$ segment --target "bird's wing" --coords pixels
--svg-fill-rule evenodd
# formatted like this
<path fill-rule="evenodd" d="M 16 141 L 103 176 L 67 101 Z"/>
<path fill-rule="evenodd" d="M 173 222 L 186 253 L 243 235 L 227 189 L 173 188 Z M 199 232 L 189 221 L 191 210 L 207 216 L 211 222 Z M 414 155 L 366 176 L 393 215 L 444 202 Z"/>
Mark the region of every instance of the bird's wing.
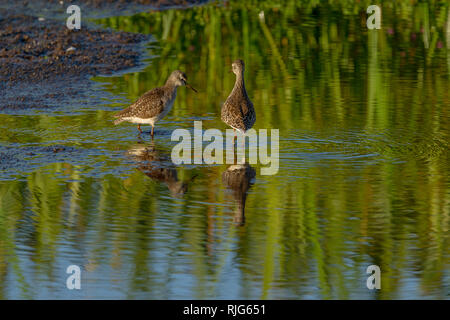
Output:
<path fill-rule="evenodd" d="M 249 114 L 250 109 L 247 101 L 243 101 L 239 104 L 239 108 L 243 121 L 245 121 L 245 120 Z"/>
<path fill-rule="evenodd" d="M 241 104 L 241 108 L 242 120 L 245 126 L 245 130 L 247 130 L 252 127 L 256 119 L 254 110 L 253 105 L 251 101 L 246 101 Z"/>
<path fill-rule="evenodd" d="M 138 115 L 142 118 L 150 118 L 154 117 L 163 111 L 164 107 L 164 91 L 160 88 L 156 88 L 147 92 L 127 108 L 115 114 L 114 117 L 119 118 L 129 117 L 133 117 Z"/>
<path fill-rule="evenodd" d="M 251 102 L 249 101 L 243 101 L 238 105 L 235 107 L 238 108 L 238 113 L 235 113 L 235 115 L 232 120 L 234 124 L 233 127 L 238 128 L 245 131 L 250 128 L 253 124 L 253 120 L 252 118 L 254 117 L 253 106 Z"/>
<path fill-rule="evenodd" d="M 243 121 L 243 117 L 242 110 L 240 106 L 236 106 L 233 102 L 226 101 L 223 106 L 222 108 L 221 117 L 224 122 L 230 126 L 236 129 L 245 130 L 245 126 Z M 240 108 L 237 110 L 235 109 Z"/>

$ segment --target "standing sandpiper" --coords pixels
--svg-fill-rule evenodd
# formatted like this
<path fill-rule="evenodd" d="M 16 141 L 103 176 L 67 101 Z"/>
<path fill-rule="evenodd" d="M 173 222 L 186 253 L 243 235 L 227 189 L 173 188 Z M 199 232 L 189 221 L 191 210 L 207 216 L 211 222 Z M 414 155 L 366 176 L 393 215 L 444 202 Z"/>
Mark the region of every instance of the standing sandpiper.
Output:
<path fill-rule="evenodd" d="M 247 94 L 244 83 L 244 61 L 237 59 L 232 64 L 232 70 L 236 77 L 236 81 L 233 89 L 222 107 L 221 114 L 221 118 L 223 122 L 230 126 L 235 130 L 237 130 L 243 134 L 254 125 L 256 118 L 254 107 Z"/>
<path fill-rule="evenodd" d="M 142 133 L 141 124 L 149 124 L 152 126 L 151 135 L 153 139 L 154 133 L 154 124 L 168 114 L 172 108 L 177 94 L 177 87 L 184 85 L 196 92 L 198 92 L 187 83 L 187 79 L 186 74 L 178 70 L 176 70 L 171 73 L 164 86 L 152 89 L 141 96 L 138 100 L 128 107 L 113 116 L 117 119 L 113 122 L 116 125 L 124 121 L 128 121 L 133 123 L 137 123 L 139 132 Z"/>

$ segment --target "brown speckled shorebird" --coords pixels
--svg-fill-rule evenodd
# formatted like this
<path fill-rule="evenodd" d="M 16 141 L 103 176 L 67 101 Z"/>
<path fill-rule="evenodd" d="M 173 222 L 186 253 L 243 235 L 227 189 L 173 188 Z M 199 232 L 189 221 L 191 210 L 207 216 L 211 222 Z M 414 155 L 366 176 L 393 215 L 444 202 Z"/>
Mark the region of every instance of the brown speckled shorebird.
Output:
<path fill-rule="evenodd" d="M 149 124 L 152 126 L 151 135 L 153 139 L 154 133 L 154 124 L 168 114 L 172 108 L 177 94 L 177 87 L 184 85 L 196 92 L 198 92 L 187 83 L 187 79 L 186 74 L 178 70 L 176 70 L 171 73 L 164 86 L 152 89 L 141 96 L 138 100 L 128 107 L 113 116 L 117 119 L 113 122 L 116 125 L 124 121 L 128 121 L 133 123 L 137 123 L 139 132 L 142 133 L 141 124 Z"/>
<path fill-rule="evenodd" d="M 236 76 L 236 81 L 233 89 L 223 105 L 221 112 L 221 117 L 222 121 L 234 129 L 244 134 L 248 130 L 253 126 L 256 120 L 256 114 L 253 105 L 248 96 L 245 88 L 244 79 L 244 70 L 245 68 L 243 60 L 237 59 L 232 64 L 232 71 Z"/>

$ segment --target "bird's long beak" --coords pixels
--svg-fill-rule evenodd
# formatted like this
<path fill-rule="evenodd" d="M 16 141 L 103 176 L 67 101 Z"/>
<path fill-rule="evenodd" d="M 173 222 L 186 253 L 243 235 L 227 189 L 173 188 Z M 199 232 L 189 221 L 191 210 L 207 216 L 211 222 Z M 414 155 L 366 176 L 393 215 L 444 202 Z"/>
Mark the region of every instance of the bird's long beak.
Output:
<path fill-rule="evenodd" d="M 187 87 L 191 89 L 195 92 L 197 93 L 197 90 L 191 86 L 191 85 L 186 82 L 185 86 L 186 84 L 186 88 Z"/>

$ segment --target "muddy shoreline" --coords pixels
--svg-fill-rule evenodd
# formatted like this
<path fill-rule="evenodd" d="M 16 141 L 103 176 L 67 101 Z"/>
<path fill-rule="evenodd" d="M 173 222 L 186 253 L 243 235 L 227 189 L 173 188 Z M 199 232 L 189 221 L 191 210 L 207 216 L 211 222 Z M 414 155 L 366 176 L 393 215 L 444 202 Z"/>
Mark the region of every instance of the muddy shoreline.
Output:
<path fill-rule="evenodd" d="M 70 91 L 71 83 L 78 83 L 82 81 L 89 81 L 90 76 L 111 73 L 136 66 L 139 62 L 140 55 L 139 44 L 149 40 L 148 36 L 137 34 L 85 27 L 80 30 L 69 30 L 65 25 L 64 21 L 56 20 L 40 19 L 31 16 L 11 14 L 2 9 L 0 15 L 0 89 L 3 93 L 0 98 L 0 110 L 9 109 L 47 107 L 51 104 L 49 101 L 67 93 L 64 89 Z M 40 86 L 41 90 L 34 90 L 32 94 L 28 95 L 26 89 L 29 84 L 33 87 Z M 53 85 L 56 83 L 66 82 L 66 85 Z"/>
<path fill-rule="evenodd" d="M 68 16 L 66 12 L 67 7 L 72 4 L 78 5 L 81 9 L 82 17 L 94 18 L 118 16 L 123 15 L 130 15 L 145 11 L 154 10 L 163 10 L 171 8 L 183 9 L 192 6 L 203 4 L 211 0 L 77 0 L 75 4 L 68 0 L 2 0 L 0 3 L 0 8 L 7 9 L 10 13 L 19 14 L 23 14 L 40 17 L 65 19 Z"/>
<path fill-rule="evenodd" d="M 46 20 L 42 21 L 30 16 L 22 15 L 18 16 L 10 16 L 5 19 L 0 20 L 0 81 L 12 82 L 23 81 L 38 81 L 47 80 L 60 75 L 75 76 L 105 74 L 110 74 L 115 71 L 136 66 L 140 53 L 136 50 L 135 45 L 150 39 L 145 35 L 122 32 L 117 32 L 109 30 L 93 30 L 89 28 L 83 28 L 79 30 L 70 30 L 58 21 Z"/>
<path fill-rule="evenodd" d="M 172 7 L 184 7 L 201 4 L 206 2 L 208 0 L 78 0 L 77 3 L 85 6 L 89 8 L 108 10 L 125 10 L 131 6 L 140 6 L 144 8 L 153 9 L 164 9 Z M 48 3 L 61 4 L 61 0 L 48 0 Z M 62 1 L 65 2 L 70 3 L 69 1 Z"/>
<path fill-rule="evenodd" d="M 69 30 L 66 26 L 66 20 L 57 14 L 53 15 L 56 19 L 45 17 L 53 14 L 47 10 L 36 11 L 36 6 L 42 4 L 44 8 L 50 6 L 60 13 L 64 13 L 64 8 L 70 4 L 54 0 L 32 2 L 20 0 L 8 5 L 8 0 L 0 8 L 0 93 L 0 111 L 9 110 L 52 108 L 60 98 L 60 106 L 69 103 L 70 97 L 85 94 L 91 76 L 108 75 L 142 65 L 143 45 L 151 40 L 151 36 L 105 29 L 84 21 L 81 30 Z M 120 15 L 124 10 L 135 9 L 137 5 L 161 8 L 173 6 L 188 6 L 206 1 L 168 0 L 155 1 L 151 0 L 118 1 L 106 0 L 84 0 L 79 2 L 82 6 L 100 9 L 110 15 Z"/>

